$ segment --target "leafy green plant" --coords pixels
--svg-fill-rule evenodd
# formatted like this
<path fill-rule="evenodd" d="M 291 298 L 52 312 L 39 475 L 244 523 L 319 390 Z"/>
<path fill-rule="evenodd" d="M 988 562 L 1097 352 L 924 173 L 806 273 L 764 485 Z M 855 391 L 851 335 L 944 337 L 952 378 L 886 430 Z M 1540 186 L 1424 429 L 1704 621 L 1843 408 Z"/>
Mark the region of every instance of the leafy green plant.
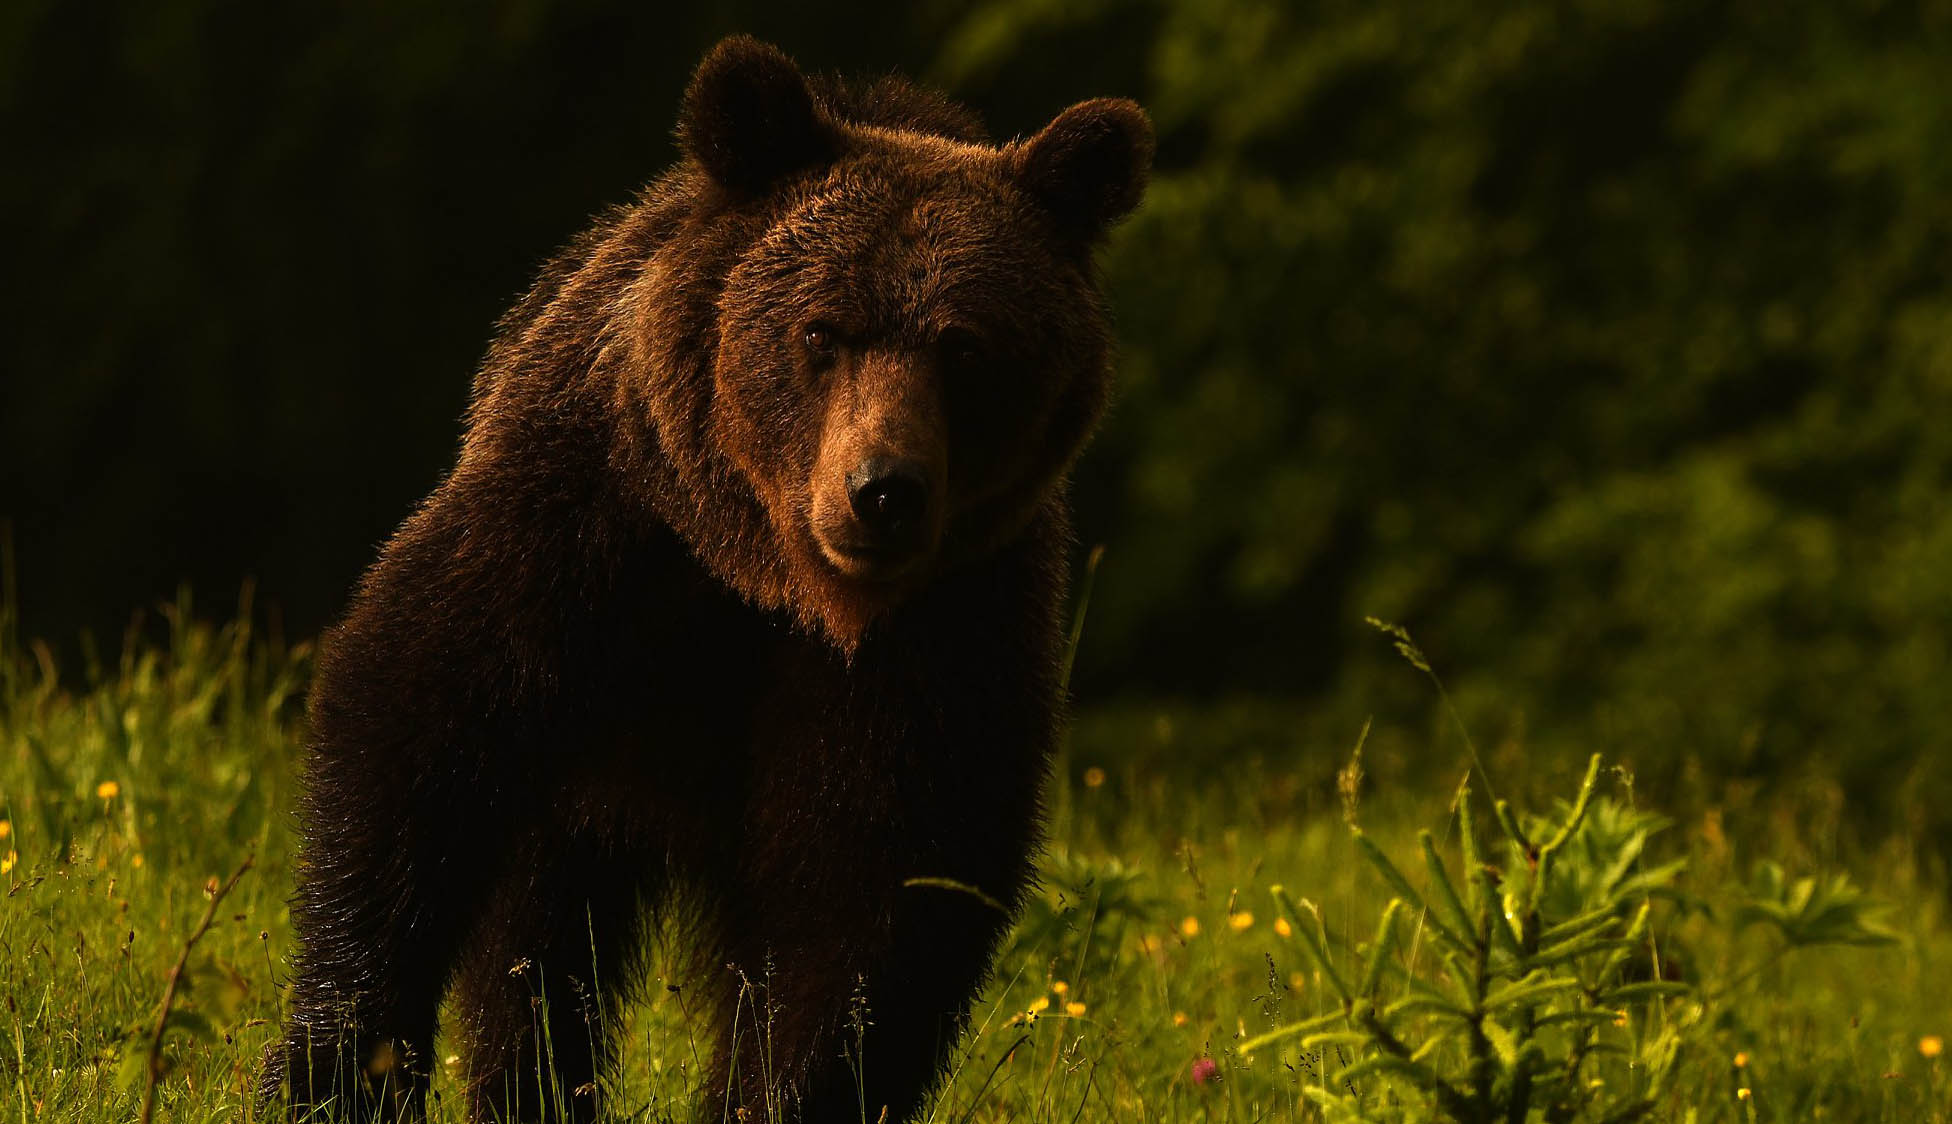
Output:
<path fill-rule="evenodd" d="M 1758 864 L 1748 888 L 1748 897 L 1734 915 L 1739 928 L 1760 925 L 1773 931 L 1782 938 L 1781 951 L 1826 944 L 1859 945 L 1882 945 L 1894 943 L 1897 937 L 1869 917 L 1879 906 L 1869 896 L 1852 884 L 1847 874 L 1791 879 L 1777 863 L 1766 861 Z"/>
<path fill-rule="evenodd" d="M 1237 1049 L 1245 1057 L 1295 1046 L 1311 1058 L 1353 1057 L 1334 1079 L 1308 1084 L 1302 1093 L 1332 1120 L 1426 1120 L 1625 1124 L 1655 1112 L 1674 1079 L 1682 1053 L 1714 1035 L 1713 1008 L 1791 950 L 1827 945 L 1881 945 L 1896 940 L 1875 918 L 1879 906 L 1841 875 L 1791 879 L 1775 863 L 1762 863 L 1747 887 L 1728 887 L 1715 898 L 1737 903 L 1725 917 L 1727 944 L 1750 926 L 1766 926 L 1781 938 L 1763 962 L 1731 968 L 1723 980 L 1688 978 L 1665 951 L 1656 926 L 1656 904 L 1681 905 L 1714 918 L 1713 903 L 1686 898 L 1677 885 L 1686 861 L 1648 862 L 1648 840 L 1671 825 L 1665 818 L 1597 794 L 1602 758 L 1592 755 L 1574 799 L 1548 816 L 1520 816 L 1505 800 L 1491 799 L 1496 836 L 1479 824 L 1468 779 L 1452 801 L 1460 853 L 1456 875 L 1430 831 L 1418 834 L 1424 889 L 1352 821 L 1355 847 L 1392 893 L 1371 942 L 1355 948 L 1336 945 L 1317 905 L 1274 886 L 1271 892 L 1337 1002 L 1331 1011 L 1254 1036 Z M 1403 627 L 1371 618 L 1405 660 L 1429 678 L 1461 732 L 1476 774 L 1490 788 L 1484 765 L 1427 657 Z"/>
<path fill-rule="evenodd" d="M 1657 948 L 1651 940 L 1652 891 L 1670 889 L 1680 863 L 1635 870 L 1636 857 L 1660 821 L 1602 802 L 1606 812 L 1593 817 L 1599 759 L 1594 757 L 1574 803 L 1558 818 L 1532 821 L 1529 831 L 1502 801 L 1495 806 L 1508 861 L 1496 866 L 1463 786 L 1456 802 L 1462 878 L 1454 876 L 1430 832 L 1421 833 L 1419 848 L 1430 891 L 1420 891 L 1382 849 L 1355 828 L 1357 849 L 1395 893 L 1366 949 L 1334 950 L 1318 908 L 1276 886 L 1272 894 L 1339 1003 L 1338 1009 L 1251 1039 L 1240 1048 L 1249 1055 L 1298 1039 L 1303 1051 L 1339 1045 L 1356 1056 L 1336 1081 L 1304 1090 L 1333 1119 L 1427 1119 L 1434 1115 L 1457 1121 L 1633 1121 L 1652 1109 L 1671 1075 L 1681 1036 L 1666 1015 L 1664 1001 L 1693 993 L 1691 984 L 1660 978 Z"/>

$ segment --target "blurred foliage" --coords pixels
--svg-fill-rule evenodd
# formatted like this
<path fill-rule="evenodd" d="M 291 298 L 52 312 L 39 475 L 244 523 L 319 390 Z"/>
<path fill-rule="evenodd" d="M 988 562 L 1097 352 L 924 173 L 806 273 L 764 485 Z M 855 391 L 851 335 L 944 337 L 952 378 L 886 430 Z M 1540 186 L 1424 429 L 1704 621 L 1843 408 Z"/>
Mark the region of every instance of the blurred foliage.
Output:
<path fill-rule="evenodd" d="M 1412 692 L 1360 620 L 1371 612 L 1412 625 L 1474 728 L 1518 730 L 1536 759 L 1572 769 L 1593 749 L 1628 759 L 1649 782 L 1836 774 L 1859 815 L 1943 820 L 1952 784 L 1928 759 L 1944 734 L 1952 616 L 1952 175 L 1952 3 L 1549 3 L 1030 0 L 807 8 L 762 1 L 703 9 L 508 0 L 488 6 L 343 3 L 290 10 L 207 0 L 117 8 L 18 3 L 0 17 L 0 110 L 12 157 L 0 200 L 17 227 L 0 432 L 0 517 L 15 521 L 30 634 L 104 625 L 187 576 L 219 592 L 252 570 L 302 633 L 323 621 L 384 533 L 443 468 L 486 329 L 550 249 L 669 160 L 668 127 L 687 68 L 717 35 L 740 28 L 777 39 L 812 66 L 909 70 L 971 101 L 1003 136 L 1033 130 L 1070 99 L 1113 92 L 1141 98 L 1160 127 L 1159 171 L 1145 208 L 1114 240 L 1104 263 L 1124 347 L 1122 400 L 1077 481 L 1084 539 L 1109 547 L 1076 676 L 1108 739 L 1127 727 L 1172 744 L 1160 698 L 1231 731 L 1279 728 L 1297 711 L 1339 731 Z M 1194 738 L 1214 760 L 1236 742 Z"/>

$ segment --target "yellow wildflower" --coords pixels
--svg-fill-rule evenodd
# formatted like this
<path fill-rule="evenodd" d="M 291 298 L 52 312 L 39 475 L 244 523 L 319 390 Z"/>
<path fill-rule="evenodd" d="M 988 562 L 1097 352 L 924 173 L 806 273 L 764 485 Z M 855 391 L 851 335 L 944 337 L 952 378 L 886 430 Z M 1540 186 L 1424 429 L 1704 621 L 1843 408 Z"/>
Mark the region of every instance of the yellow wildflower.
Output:
<path fill-rule="evenodd" d="M 136 853 L 131 858 L 131 865 L 138 868 L 143 865 L 143 857 L 141 853 Z"/>
<path fill-rule="evenodd" d="M 1737 1094 L 1739 1099 L 1744 1100 L 1749 1100 L 1752 1096 L 1752 1090 L 1746 1086 L 1738 1089 Z"/>
<path fill-rule="evenodd" d="M 1750 1059 L 1750 1055 L 1745 1051 L 1735 1053 L 1733 1063 L 1736 1068 L 1744 1068 L 1748 1066 Z"/>
<path fill-rule="evenodd" d="M 1292 935 L 1292 927 L 1289 922 L 1285 917 L 1277 917 L 1273 924 L 1273 928 L 1277 935 L 1283 938 L 1290 938 Z"/>
<path fill-rule="evenodd" d="M 1187 1025 L 1190 1020 L 1188 1015 L 1182 1011 L 1176 1011 L 1172 1016 L 1172 1022 L 1175 1027 L 1183 1027 Z"/>
<path fill-rule="evenodd" d="M 1104 769 L 1093 765 L 1084 770 L 1083 777 L 1083 783 L 1088 788 L 1099 788 L 1107 781 L 1107 775 Z"/>
<path fill-rule="evenodd" d="M 1073 1001 L 1066 1004 L 1065 1010 L 1068 1015 L 1072 1017 L 1079 1017 L 1085 1014 L 1087 1006 L 1084 1002 Z"/>
<path fill-rule="evenodd" d="M 3 857 L 0 857 L 0 876 L 9 872 L 17 865 L 18 857 L 16 851 L 9 849 Z"/>
<path fill-rule="evenodd" d="M 0 839 L 5 839 L 9 837 L 12 829 L 10 820 L 4 819 L 0 819 Z"/>
<path fill-rule="evenodd" d="M 1049 1008 L 1051 1002 L 1048 996 L 1041 996 L 1031 1002 L 1026 1009 L 1026 1013 L 1033 1016 Z"/>
<path fill-rule="evenodd" d="M 1254 925 L 1255 917 L 1251 912 L 1245 911 L 1233 913 L 1229 918 L 1229 925 L 1236 932 L 1244 931 Z"/>
<path fill-rule="evenodd" d="M 1939 1057 L 1943 1050 L 1943 1039 L 1937 1035 L 1927 1035 L 1920 1038 L 1917 1047 L 1921 1056 L 1930 1059 Z"/>
<path fill-rule="evenodd" d="M 1306 977 L 1301 971 L 1293 971 L 1288 978 L 1288 983 L 1290 990 L 1297 993 L 1304 990 L 1306 982 Z"/>
<path fill-rule="evenodd" d="M 1188 916 L 1181 922 L 1180 929 L 1182 935 L 1188 938 L 1197 936 L 1200 931 L 1200 923 L 1196 917 Z"/>
<path fill-rule="evenodd" d="M 1060 996 L 1065 995 L 1068 991 L 1068 982 L 1061 980 L 1055 980 L 1050 985 L 1051 991 Z"/>
<path fill-rule="evenodd" d="M 119 784 L 113 780 L 107 780 L 98 784 L 95 791 L 98 798 L 105 800 L 111 800 L 119 794 Z"/>

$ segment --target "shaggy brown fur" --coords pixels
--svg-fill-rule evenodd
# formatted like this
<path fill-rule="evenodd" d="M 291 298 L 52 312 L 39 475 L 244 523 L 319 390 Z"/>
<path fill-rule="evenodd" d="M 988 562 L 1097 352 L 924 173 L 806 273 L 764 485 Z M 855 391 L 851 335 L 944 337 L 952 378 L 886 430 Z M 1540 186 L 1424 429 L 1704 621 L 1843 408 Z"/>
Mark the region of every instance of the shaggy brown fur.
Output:
<path fill-rule="evenodd" d="M 1008 919 L 973 896 L 906 882 L 947 877 L 1016 903 L 1031 877 L 1042 779 L 1053 740 L 1067 532 L 1063 479 L 1105 402 L 1108 331 L 1091 275 L 1091 246 L 1139 200 L 1152 144 L 1146 116 L 1129 101 L 1084 102 L 1027 140 L 992 148 L 964 110 L 898 81 L 859 87 L 806 78 L 775 48 L 733 38 L 705 58 L 687 94 L 679 130 L 688 159 L 561 254 L 506 319 L 478 377 L 459 464 L 387 545 L 318 657 L 294 921 L 299 939 L 291 1021 L 267 1060 L 263 1087 L 301 1113 L 421 1112 L 438 1004 L 457 989 L 473 1119 L 591 1118 L 616 1012 L 638 982 L 647 916 L 675 899 L 693 902 L 710 972 L 700 1001 L 721 1047 L 701 1112 L 782 1121 L 903 1120 L 921 1103 L 958 1035 Z M 539 1029 L 552 1045 L 552 1079 L 536 1081 Z M 764 1018 L 735 1018 L 741 975 Z M 845 1045 L 864 1058 L 865 1088 L 841 1056 Z"/>

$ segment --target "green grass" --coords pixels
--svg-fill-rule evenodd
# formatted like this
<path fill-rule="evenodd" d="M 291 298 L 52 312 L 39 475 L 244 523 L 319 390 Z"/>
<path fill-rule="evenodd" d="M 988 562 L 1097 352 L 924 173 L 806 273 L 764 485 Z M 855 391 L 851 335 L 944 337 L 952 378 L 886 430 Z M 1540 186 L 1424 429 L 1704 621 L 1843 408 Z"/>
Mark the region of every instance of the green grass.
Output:
<path fill-rule="evenodd" d="M 1345 1007 L 1302 941 L 1307 908 L 1278 928 L 1274 885 L 1319 907 L 1330 960 L 1361 966 L 1393 889 L 1361 855 L 1351 824 L 1393 858 L 1420 896 L 1432 893 L 1417 841 L 1428 830 L 1451 871 L 1461 871 L 1454 799 L 1469 759 L 1428 715 L 1381 716 L 1366 764 L 1422 741 L 1422 764 L 1379 767 L 1380 780 L 1332 779 L 1358 738 L 1271 740 L 1225 765 L 1178 769 L 1141 747 L 1142 715 L 1086 712 L 1055 778 L 1048 879 L 987 992 L 932 1121 L 1269 1121 L 1415 1117 L 1415 1083 L 1384 1071 L 1344 1077 L 1372 1048 L 1357 1035 L 1293 1036 L 1245 1053 L 1251 1040 L 1318 1015 L 1335 1025 Z M 279 1023 L 281 966 L 288 947 L 288 814 L 307 652 L 254 639 L 244 628 L 191 625 L 186 604 L 169 614 L 169 638 L 61 683 L 45 652 L 8 650 L 0 676 L 0 813 L 8 824 L 0 889 L 0 1122 L 135 1120 L 148 1077 L 148 1046 L 171 970 L 210 904 L 207 887 L 252 861 L 189 954 L 164 1033 L 156 1119 L 201 1122 L 257 1119 L 250 1092 L 259 1053 Z M 1686 860 L 1672 896 L 1646 895 L 1653 939 L 1630 953 L 1686 983 L 1686 997 L 1640 1002 L 1597 1031 L 1595 1060 L 1581 1077 L 1656 1096 L 1646 1119 L 1942 1121 L 1952 1118 L 1945 1059 L 1925 1057 L 1920 1044 L 1952 1030 L 1952 943 L 1944 876 L 1901 829 L 1881 839 L 1849 831 L 1834 791 L 1817 783 L 1765 800 L 1713 785 L 1661 809 L 1610 770 L 1601 772 L 1594 806 L 1671 813 L 1676 823 L 1651 837 L 1633 870 Z M 702 1042 L 686 1017 L 683 981 L 658 978 L 631 1016 L 626 1068 L 604 1093 L 617 1120 L 689 1119 Z M 1524 745 L 1492 751 L 1489 779 L 1514 806 L 1550 814 L 1578 779 L 1564 761 L 1528 768 Z M 1378 989 L 1407 988 L 1410 974 L 1446 984 L 1427 916 L 1405 909 Z M 1618 1059 L 1662 1033 L 1674 1040 L 1664 1084 Z M 1897 942 L 1863 947 L 1822 942 L 1826 902 L 1842 939 L 1882 923 Z M 1423 1058 L 1448 1074 L 1465 1074 L 1471 1053 L 1462 1039 L 1434 1044 Z M 1160 713 L 1150 718 L 1159 740 L 1198 738 L 1196 720 Z M 1880 915 L 1833 879 L 1845 874 L 1888 909 Z M 1802 918 L 1778 924 L 1754 911 L 1770 902 Z M 1358 1115 L 1323 1107 L 1325 1089 L 1359 1106 Z M 459 1119 L 452 1099 L 435 1105 L 435 1120 Z M 1480 833 L 1497 832 L 1487 804 L 1478 805 Z M 1770 885 L 1766 860 L 1789 873 Z M 1820 876 L 1799 899 L 1797 877 Z"/>

